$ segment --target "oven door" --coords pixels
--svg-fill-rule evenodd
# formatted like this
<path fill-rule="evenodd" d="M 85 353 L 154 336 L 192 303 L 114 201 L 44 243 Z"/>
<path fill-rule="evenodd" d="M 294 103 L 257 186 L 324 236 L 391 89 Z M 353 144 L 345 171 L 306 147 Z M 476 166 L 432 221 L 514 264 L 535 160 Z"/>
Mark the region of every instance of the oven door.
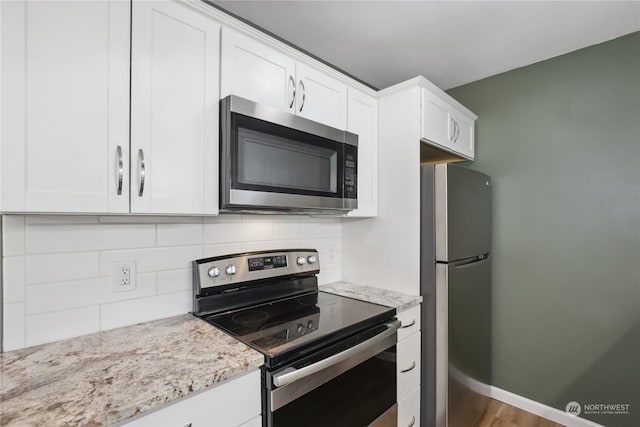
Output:
<path fill-rule="evenodd" d="M 395 320 L 385 325 L 384 330 L 360 343 L 341 352 L 311 363 L 306 358 L 272 372 L 264 370 L 266 389 L 264 415 L 264 424 L 268 427 L 287 427 L 291 426 L 322 427 L 330 426 L 361 427 L 372 425 L 396 426 L 396 345 L 397 339 L 396 332 L 401 323 Z"/>
<path fill-rule="evenodd" d="M 357 207 L 356 181 L 357 173 L 357 136 L 267 106 L 263 106 L 231 95 L 221 102 L 221 210 L 237 208 L 347 210 Z"/>

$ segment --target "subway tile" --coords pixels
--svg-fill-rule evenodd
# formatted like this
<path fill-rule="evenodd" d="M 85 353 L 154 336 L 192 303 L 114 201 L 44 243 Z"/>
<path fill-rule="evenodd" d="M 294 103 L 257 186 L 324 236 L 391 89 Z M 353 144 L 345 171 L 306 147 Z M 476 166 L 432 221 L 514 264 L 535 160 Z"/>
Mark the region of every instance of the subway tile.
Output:
<path fill-rule="evenodd" d="M 301 236 L 303 239 L 314 238 L 341 237 L 342 233 L 342 224 L 339 222 L 330 221 L 326 222 L 305 222 L 301 223 Z"/>
<path fill-rule="evenodd" d="M 321 267 L 321 270 L 318 276 L 318 282 L 320 285 L 340 281 L 342 280 L 342 270 L 341 266 L 337 265 L 326 267 Z"/>
<path fill-rule="evenodd" d="M 98 332 L 99 330 L 99 306 L 92 306 L 76 309 L 49 313 L 31 316 L 27 316 L 26 321 L 26 345 L 30 346 L 63 339 Z"/>
<path fill-rule="evenodd" d="M 102 216 L 98 217 L 98 222 L 106 224 L 184 224 L 193 224 L 202 223 L 202 217 L 180 216 L 142 216 L 120 215 L 110 215 L 108 216 Z"/>
<path fill-rule="evenodd" d="M 275 250 L 296 248 L 300 248 L 300 240 L 268 240 L 270 241 L 250 242 L 244 242 L 242 245 L 244 251 L 269 250 Z"/>
<path fill-rule="evenodd" d="M 203 223 L 206 224 L 231 223 L 238 222 L 242 222 L 242 215 L 238 214 L 222 214 L 215 216 L 207 216 L 203 217 Z"/>
<path fill-rule="evenodd" d="M 25 347 L 25 303 L 14 303 L 12 304 L 3 304 L 3 320 L 2 324 L 3 330 L 3 342 L 2 351 L 9 351 Z"/>
<path fill-rule="evenodd" d="M 158 319 L 175 315 L 189 313 L 192 309 L 192 291 L 186 291 L 184 292 L 170 293 L 157 296 L 124 301 L 102 305 L 100 317 L 101 329 L 105 330 Z"/>
<path fill-rule="evenodd" d="M 86 280 L 28 286 L 27 291 L 27 314 L 32 315 L 102 304 L 117 301 L 152 296 L 156 294 L 156 280 L 155 273 L 136 274 L 136 289 L 118 292 L 114 291 L 113 279 L 109 277 Z"/>
<path fill-rule="evenodd" d="M 155 225 L 151 224 L 94 224 L 70 224 L 26 225 L 26 251 L 31 254 L 40 253 L 65 252 L 92 250 L 102 250 L 126 248 L 137 248 L 155 246 Z"/>
<path fill-rule="evenodd" d="M 105 277 L 113 275 L 113 263 L 119 261 L 135 261 L 137 273 L 153 272 L 178 269 L 185 269 L 190 267 L 193 260 L 198 259 L 202 257 L 202 245 L 195 245 L 191 246 L 181 246 L 157 248 L 140 249 L 102 252 L 100 256 L 101 261 L 101 275 Z"/>
<path fill-rule="evenodd" d="M 229 243 L 225 244 L 218 244 L 204 245 L 203 254 L 202 258 L 206 258 L 225 255 L 230 254 L 239 253 L 243 251 L 243 247 L 242 243 Z"/>
<path fill-rule="evenodd" d="M 41 224 L 55 225 L 66 224 L 98 224 L 98 216 L 78 215 L 28 215 L 24 217 L 26 225 Z"/>
<path fill-rule="evenodd" d="M 298 222 L 280 222 L 276 223 L 273 223 L 273 240 L 282 240 L 301 239 L 301 224 Z"/>
<path fill-rule="evenodd" d="M 158 246 L 171 246 L 188 245 L 203 244 L 203 224 L 157 224 L 157 242 Z"/>
<path fill-rule="evenodd" d="M 188 269 L 184 269 L 165 271 L 157 273 L 157 294 L 164 294 L 174 292 L 187 291 L 191 291 L 193 287 L 193 272 L 192 267 Z"/>
<path fill-rule="evenodd" d="M 272 223 L 262 222 L 257 222 L 247 223 L 241 222 L 239 223 L 234 222 L 230 223 L 226 223 L 204 224 L 204 242 L 208 244 L 229 243 L 248 241 L 254 241 L 271 240 L 273 235 L 273 228 Z"/>
<path fill-rule="evenodd" d="M 23 255 L 25 250 L 25 221 L 24 216 L 16 215 L 2 215 L 2 232 L 3 256 L 12 256 Z"/>
<path fill-rule="evenodd" d="M 99 257 L 98 252 L 76 252 L 70 253 L 31 255 L 26 256 L 26 284 L 48 283 L 62 281 L 85 279 L 99 277 L 100 270 Z"/>
<path fill-rule="evenodd" d="M 21 257 L 4 257 L 3 262 L 2 279 L 3 301 L 5 303 L 24 302 L 25 278 L 25 264 L 24 257 L 20 256 Z"/>
<path fill-rule="evenodd" d="M 282 215 L 278 214 L 270 215 L 262 215 L 246 214 L 242 216 L 242 221 L 247 223 L 254 222 L 266 222 L 270 223 L 289 222 L 300 222 L 300 217 L 296 215 Z"/>

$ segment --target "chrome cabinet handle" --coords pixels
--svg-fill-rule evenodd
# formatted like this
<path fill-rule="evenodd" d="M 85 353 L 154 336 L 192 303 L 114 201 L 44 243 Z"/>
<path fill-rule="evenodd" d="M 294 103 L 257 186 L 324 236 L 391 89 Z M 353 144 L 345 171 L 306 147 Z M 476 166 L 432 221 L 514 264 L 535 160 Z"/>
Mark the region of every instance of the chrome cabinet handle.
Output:
<path fill-rule="evenodd" d="M 414 325 L 415 325 L 416 322 L 414 318 L 410 323 L 406 325 L 402 325 L 401 328 L 408 328 Z"/>
<path fill-rule="evenodd" d="M 192 427 L 192 423 L 189 423 L 184 426 L 186 427 Z"/>
<path fill-rule="evenodd" d="M 143 150 L 139 148 L 138 152 L 139 164 L 139 189 L 138 193 L 139 197 L 143 196 L 145 181 L 146 170 L 144 157 Z"/>
<path fill-rule="evenodd" d="M 292 94 L 291 100 L 289 104 L 289 108 L 292 108 L 294 104 L 296 97 L 296 87 L 294 78 L 290 74 L 289 78 L 289 82 L 291 85 L 293 91 Z"/>
<path fill-rule="evenodd" d="M 415 425 L 415 416 L 412 416 L 411 422 L 409 423 L 407 427 L 411 427 Z"/>
<path fill-rule="evenodd" d="M 300 80 L 299 83 L 299 87 L 301 91 L 302 95 L 302 100 L 301 104 L 299 108 L 299 111 L 302 112 L 305 103 L 306 93 L 306 92 L 304 84 L 302 80 Z"/>
<path fill-rule="evenodd" d="M 117 191 L 117 195 L 122 195 L 123 179 L 124 170 L 123 167 L 123 156 L 122 149 L 120 145 L 117 146 L 118 166 L 118 178 Z"/>
<path fill-rule="evenodd" d="M 457 142 L 459 135 L 460 130 L 459 125 L 456 121 L 454 119 L 455 129 L 456 130 L 454 142 Z"/>
<path fill-rule="evenodd" d="M 405 373 L 410 371 L 414 369 L 416 367 L 416 363 L 414 360 L 412 364 L 409 368 L 399 371 L 402 373 Z"/>
<path fill-rule="evenodd" d="M 408 328 L 409 328 L 416 324 L 416 319 L 413 319 L 408 325 L 404 325 L 400 326 L 401 329 Z"/>
<path fill-rule="evenodd" d="M 453 142 L 453 141 L 455 134 L 455 122 L 452 117 L 451 119 L 450 117 L 450 125 L 451 131 L 449 137 L 449 141 Z"/>

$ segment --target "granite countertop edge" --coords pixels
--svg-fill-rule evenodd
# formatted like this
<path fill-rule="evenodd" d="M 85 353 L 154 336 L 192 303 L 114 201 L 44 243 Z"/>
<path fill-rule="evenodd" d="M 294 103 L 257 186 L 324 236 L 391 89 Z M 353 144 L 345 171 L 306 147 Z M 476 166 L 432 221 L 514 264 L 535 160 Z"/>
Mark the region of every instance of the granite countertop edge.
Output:
<path fill-rule="evenodd" d="M 399 313 L 419 305 L 423 300 L 422 296 L 403 293 L 361 284 L 339 281 L 318 286 L 321 292 L 322 291 L 338 295 L 361 300 L 377 304 L 396 308 L 396 312 Z"/>
<path fill-rule="evenodd" d="M 190 314 L 176 316 L 7 352 L 0 354 L 0 425 L 38 426 L 43 425 L 90 425 L 95 426 L 119 424 L 172 403 L 259 368 L 264 362 L 264 356 L 216 328 Z"/>

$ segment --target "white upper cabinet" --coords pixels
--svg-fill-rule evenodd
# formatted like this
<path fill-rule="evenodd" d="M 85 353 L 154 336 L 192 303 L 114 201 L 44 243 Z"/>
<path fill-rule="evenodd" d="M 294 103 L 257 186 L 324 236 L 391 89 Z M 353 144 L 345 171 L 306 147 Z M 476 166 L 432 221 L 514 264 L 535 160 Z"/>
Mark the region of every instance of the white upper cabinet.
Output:
<path fill-rule="evenodd" d="M 378 175 L 377 171 L 378 161 L 378 112 L 377 99 L 349 86 L 348 91 L 348 99 L 347 130 L 358 135 L 358 164 L 357 183 L 358 209 L 351 211 L 347 216 L 354 217 L 372 217 L 377 215 L 378 201 Z"/>
<path fill-rule="evenodd" d="M 347 85 L 323 72 L 299 61 L 274 48 L 224 26 L 222 32 L 221 55 L 220 97 L 223 98 L 231 94 L 255 101 L 260 104 L 271 105 L 312 120 L 341 129 L 346 129 Z"/>
<path fill-rule="evenodd" d="M 197 3 L 134 1 L 132 5 L 122 1 L 76 1 L 30 2 L 2 2 L 2 183 L 1 208 L 3 212 L 200 214 L 217 214 L 218 180 L 219 25 Z"/>
<path fill-rule="evenodd" d="M 273 106 L 295 112 L 296 63 L 294 59 L 275 49 L 226 27 L 222 29 L 220 97 L 223 98 L 232 94 L 264 104 Z"/>
<path fill-rule="evenodd" d="M 318 70 L 298 61 L 296 65 L 297 86 L 296 93 L 296 114 L 314 121 L 322 123 L 340 129 L 345 129 L 347 126 L 347 85 Z"/>
<path fill-rule="evenodd" d="M 462 158 L 458 160 L 474 160 L 474 125 L 476 117 L 469 113 L 463 112 L 455 105 L 453 100 L 447 101 L 448 96 L 437 94 L 426 88 L 421 88 L 421 101 L 422 111 L 420 136 L 424 143 L 437 146 Z"/>
<path fill-rule="evenodd" d="M 2 170 L 1 209 L 5 212 L 108 212 L 119 213 L 128 212 L 129 106 L 129 70 L 130 10 L 128 2 L 110 1 L 74 2 L 31 2 L 17 1 L 1 3 L 2 57 L 2 135 Z"/>
<path fill-rule="evenodd" d="M 219 95 L 218 84 L 220 25 L 205 13 L 185 3 L 134 1 L 132 14 L 131 115 L 131 213 L 175 214 L 217 214 L 218 194 L 218 123 Z"/>

